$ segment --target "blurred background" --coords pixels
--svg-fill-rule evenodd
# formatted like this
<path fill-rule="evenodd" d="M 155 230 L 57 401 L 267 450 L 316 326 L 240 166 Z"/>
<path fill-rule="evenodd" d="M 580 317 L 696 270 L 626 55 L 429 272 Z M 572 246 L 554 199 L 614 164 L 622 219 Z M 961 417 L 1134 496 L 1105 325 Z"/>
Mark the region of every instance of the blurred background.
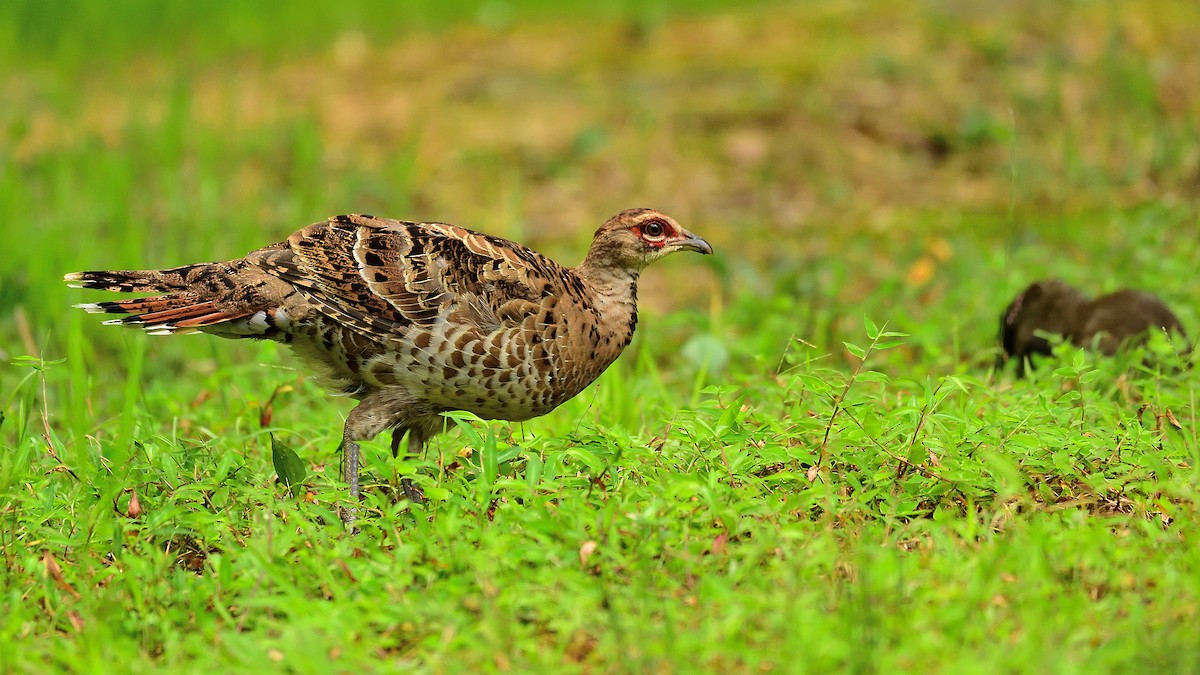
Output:
<path fill-rule="evenodd" d="M 1129 285 L 1154 291 L 1200 336 L 1200 3 L 1195 0 L 877 0 L 733 1 L 369 0 L 0 0 L 0 555 L 0 672 L 167 670 L 263 671 L 374 670 L 561 672 L 646 671 L 987 672 L 1100 672 L 1196 672 L 1195 616 L 1200 605 L 1195 378 L 1119 364 L 1093 370 L 1081 354 L 1059 374 L 1021 383 L 992 370 L 1002 309 L 1032 280 L 1056 275 L 1095 295 Z M 281 346 L 206 337 L 150 338 L 70 307 L 107 294 L 66 288 L 66 271 L 152 267 L 235 258 L 339 212 L 444 221 L 522 241 L 568 265 L 581 259 L 596 227 L 622 208 L 659 208 L 714 244 L 717 256 L 676 255 L 645 272 L 636 340 L 598 383 L 551 414 L 523 424 L 472 424 L 439 437 L 419 462 L 393 461 L 385 438 L 364 445 L 364 536 L 345 537 L 332 508 L 342 498 L 337 449 L 349 400 L 329 398 Z M 309 476 L 297 496 L 276 483 L 273 440 L 294 448 Z M 434 508 L 412 510 L 392 486 L 405 474 L 421 474 Z M 865 319 L 911 336 L 859 363 L 869 328 Z"/>
<path fill-rule="evenodd" d="M 100 297 L 65 288 L 62 273 L 79 269 L 160 267 L 239 256 L 329 215 L 351 212 L 452 223 L 517 239 L 569 265 L 580 259 L 595 227 L 620 209 L 645 205 L 665 211 L 716 246 L 712 259 L 677 257 L 648 271 L 641 288 L 645 319 L 638 337 L 643 355 L 691 378 L 701 362 L 714 379 L 772 372 L 796 338 L 838 363 L 851 362 L 840 341 L 862 339 L 863 315 L 914 336 L 889 366 L 919 372 L 985 371 L 995 353 L 999 313 L 1015 293 L 1035 278 L 1057 275 L 1094 293 L 1130 285 L 1159 291 L 1193 331 L 1200 330 L 1196 309 L 1197 195 L 1200 190 L 1200 6 L 1192 0 L 965 3 L 945 1 L 665 2 L 600 1 L 577 6 L 539 0 L 293 3 L 7 0 L 0 7 L 0 324 L 0 391 L 11 400 L 26 371 L 7 364 L 15 357 L 69 358 L 50 386 L 84 434 L 99 409 L 120 407 L 133 352 L 153 359 L 154 371 L 204 381 L 225 364 L 285 362 L 270 345 L 232 344 L 204 338 L 157 340 L 106 327 L 68 305 Z"/>

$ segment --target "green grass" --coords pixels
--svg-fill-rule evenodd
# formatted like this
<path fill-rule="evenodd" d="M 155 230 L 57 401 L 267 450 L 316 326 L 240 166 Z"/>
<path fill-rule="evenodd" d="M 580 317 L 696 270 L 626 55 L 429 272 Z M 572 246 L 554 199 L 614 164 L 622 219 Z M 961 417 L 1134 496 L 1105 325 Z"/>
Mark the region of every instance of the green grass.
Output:
<path fill-rule="evenodd" d="M 1200 171 L 1199 15 L 1193 3 L 1015 3 L 991 9 L 934 3 L 767 3 L 744 6 L 601 3 L 579 13 L 528 0 L 485 4 L 291 3 L 287 11 L 260 13 L 252 3 L 4 3 L 0 24 L 0 236 L 10 250 L 0 258 L 0 671 L 361 671 L 1200 672 L 1197 374 L 1134 354 L 1102 360 L 1068 348 L 1027 381 L 992 370 L 999 312 L 1029 280 L 1057 274 L 1096 293 L 1128 285 L 1158 291 L 1195 335 L 1199 213 L 1192 198 Z M 160 339 L 108 327 L 68 305 L 99 297 L 64 288 L 62 273 L 85 268 L 162 266 L 238 256 L 330 214 L 353 211 L 442 220 L 521 239 L 567 263 L 578 259 L 594 227 L 621 207 L 659 207 L 714 243 L 716 257 L 675 256 L 643 277 L 643 317 L 633 346 L 596 385 L 548 416 L 519 425 L 456 418 L 423 459 L 394 462 L 383 439 L 367 445 L 362 531 L 350 537 L 339 522 L 338 439 L 348 403 L 315 389 L 282 347 L 195 337 Z M 276 481 L 271 436 L 297 451 L 309 474 L 296 495 Z M 417 507 L 397 498 L 398 477 L 416 469 L 431 503 Z"/>

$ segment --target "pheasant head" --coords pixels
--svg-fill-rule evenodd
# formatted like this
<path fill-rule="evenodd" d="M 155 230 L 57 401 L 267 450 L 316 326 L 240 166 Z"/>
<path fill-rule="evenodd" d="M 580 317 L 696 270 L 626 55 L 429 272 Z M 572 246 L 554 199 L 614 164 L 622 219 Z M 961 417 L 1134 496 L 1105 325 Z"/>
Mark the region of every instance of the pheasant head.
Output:
<path fill-rule="evenodd" d="M 713 249 L 705 240 L 685 230 L 669 216 L 651 209 L 630 209 L 613 216 L 596 231 L 594 239 L 584 260 L 577 269 L 586 276 L 594 278 L 615 274 L 635 278 L 641 270 L 656 260 L 677 251 L 693 251 L 705 254 L 713 254 Z"/>

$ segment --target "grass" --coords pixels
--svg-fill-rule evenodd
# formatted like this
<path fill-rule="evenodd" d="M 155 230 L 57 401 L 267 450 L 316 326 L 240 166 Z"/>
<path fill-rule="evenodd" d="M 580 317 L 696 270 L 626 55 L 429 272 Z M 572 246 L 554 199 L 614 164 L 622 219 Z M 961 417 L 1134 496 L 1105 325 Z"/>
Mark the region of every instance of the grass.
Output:
<path fill-rule="evenodd" d="M 12 251 L 0 259 L 0 594 L 0 671 L 407 671 L 1200 672 L 1194 629 L 1200 597 L 1196 375 L 1135 354 L 1103 360 L 1067 348 L 1026 381 L 992 369 L 999 311 L 1030 280 L 1056 274 L 1098 293 L 1127 285 L 1156 290 L 1196 333 L 1197 182 L 1200 178 L 1198 13 L 1193 3 L 1012 2 L 1003 7 L 845 2 L 661 5 L 598 4 L 581 14 L 528 0 L 481 6 L 299 3 L 267 16 L 246 3 L 6 3 L 1 7 L 0 234 Z M 679 256 L 646 273 L 638 338 L 595 386 L 547 417 L 516 425 L 455 418 L 424 459 L 393 462 L 383 440 L 368 445 L 362 532 L 348 537 L 336 517 L 338 440 L 347 404 L 320 393 L 276 345 L 148 336 L 104 327 L 68 305 L 89 299 L 59 282 L 64 271 L 164 265 L 237 256 L 327 215 L 351 211 L 443 220 L 512 237 L 573 263 L 602 218 L 635 204 L 661 208 L 715 244 L 713 259 Z M 296 450 L 309 473 L 297 495 L 276 481 L 271 436 Z M 397 500 L 398 476 L 417 468 L 430 505 Z"/>

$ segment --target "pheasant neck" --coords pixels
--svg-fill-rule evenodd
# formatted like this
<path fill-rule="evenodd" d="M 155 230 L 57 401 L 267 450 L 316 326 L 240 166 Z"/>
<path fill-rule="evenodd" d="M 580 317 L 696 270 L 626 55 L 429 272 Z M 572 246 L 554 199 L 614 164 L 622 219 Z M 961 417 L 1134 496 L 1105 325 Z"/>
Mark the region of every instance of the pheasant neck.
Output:
<path fill-rule="evenodd" d="M 637 322 L 637 283 L 640 270 L 620 267 L 594 267 L 585 263 L 576 269 L 590 290 L 596 311 L 604 325 L 611 331 L 609 335 L 623 348 L 630 341 Z"/>
<path fill-rule="evenodd" d="M 635 295 L 640 269 L 614 265 L 601 265 L 591 264 L 591 260 L 586 260 L 576 268 L 576 272 L 592 290 L 595 295 L 613 298 Z"/>

